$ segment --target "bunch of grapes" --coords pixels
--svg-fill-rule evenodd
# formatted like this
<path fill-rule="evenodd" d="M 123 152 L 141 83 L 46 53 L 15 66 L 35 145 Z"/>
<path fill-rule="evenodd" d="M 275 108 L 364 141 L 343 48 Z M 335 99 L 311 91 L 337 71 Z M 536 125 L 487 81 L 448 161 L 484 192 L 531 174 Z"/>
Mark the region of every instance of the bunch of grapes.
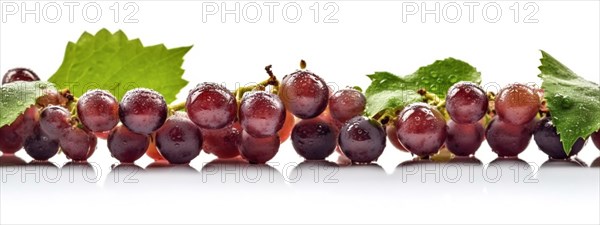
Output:
<path fill-rule="evenodd" d="M 383 120 L 385 127 L 377 120 L 364 116 L 367 100 L 361 91 L 351 88 L 332 91 L 321 77 L 305 68 L 303 61 L 300 69 L 284 77 L 280 82 L 273 74 L 270 66 L 265 67 L 270 78 L 258 84 L 240 88 L 234 92 L 219 84 L 207 82 L 201 83 L 190 91 L 185 103 L 168 106 L 162 95 L 154 90 L 139 88 L 127 91 L 120 102 L 106 90 L 90 90 L 77 99 L 66 90 L 60 91 L 49 90 L 11 124 L 0 127 L 0 150 L 5 154 L 13 154 L 22 148 L 35 160 L 45 161 L 62 151 L 71 161 L 87 161 L 95 151 L 99 138 L 106 139 L 110 154 L 122 163 L 133 163 L 145 154 L 158 162 L 165 161 L 172 164 L 188 164 L 203 151 L 222 159 L 241 157 L 250 163 L 265 163 L 274 158 L 283 142 L 290 138 L 295 151 L 306 160 L 324 160 L 336 150 L 353 163 L 371 163 L 379 158 L 386 146 L 386 138 L 398 149 L 426 158 L 438 153 L 443 146 L 457 157 L 473 157 L 485 138 L 493 151 L 501 157 L 515 157 L 525 150 L 533 135 L 539 148 L 553 159 L 565 159 L 577 154 L 586 142 L 579 138 L 567 156 L 548 112 L 540 111 L 544 93 L 522 84 L 513 84 L 501 89 L 495 97 L 492 108 L 487 95 L 481 87 L 471 82 L 458 82 L 449 89 L 444 101 L 410 104 Z M 38 81 L 39 77 L 30 69 L 19 68 L 8 71 L 1 83 Z M 600 131 L 591 135 L 594 145 L 600 148 Z M 494 114 L 486 129 L 484 116 Z M 538 112 L 546 116 L 540 120 L 535 119 Z M 426 92 L 418 91 L 425 96 Z"/>

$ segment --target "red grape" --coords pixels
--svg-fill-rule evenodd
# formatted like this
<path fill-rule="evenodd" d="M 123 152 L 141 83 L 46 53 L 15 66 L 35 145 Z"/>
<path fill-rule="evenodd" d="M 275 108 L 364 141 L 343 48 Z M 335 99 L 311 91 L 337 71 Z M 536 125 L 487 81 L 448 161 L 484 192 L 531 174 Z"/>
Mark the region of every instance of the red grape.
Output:
<path fill-rule="evenodd" d="M 146 151 L 146 155 L 156 161 L 161 161 L 166 160 L 160 153 L 157 148 L 155 139 L 154 134 L 150 136 L 150 142 L 147 150 Z"/>
<path fill-rule="evenodd" d="M 2 84 L 13 83 L 11 82 L 20 81 L 37 81 L 41 80 L 39 78 L 32 70 L 24 68 L 15 68 L 10 70 L 4 75 L 4 76 L 2 80 Z"/>
<path fill-rule="evenodd" d="M 71 126 L 71 113 L 64 108 L 59 106 L 49 106 L 42 110 L 40 116 L 40 126 L 43 131 L 52 139 L 57 139 L 61 137 Z"/>
<path fill-rule="evenodd" d="M 281 101 L 278 96 L 264 91 L 254 91 L 245 93 L 243 99 L 241 100 L 239 114 L 242 128 L 249 134 L 255 137 L 266 137 L 275 135 L 282 127 L 284 123 L 286 114 L 285 113 L 285 109 Z"/>
<path fill-rule="evenodd" d="M 440 112 L 428 105 L 423 103 L 415 103 L 407 106 L 401 111 L 397 118 L 395 125 L 397 129 L 398 138 L 402 144 L 408 151 L 421 157 L 426 157 L 437 153 L 443 144 L 446 138 L 446 123 L 444 118 Z"/>
<path fill-rule="evenodd" d="M 148 135 L 160 128 L 164 123 L 166 119 L 168 111 L 167 105 L 162 95 L 155 91 L 149 89 L 140 88 L 127 91 L 119 105 L 119 116 L 124 126 L 125 126 L 130 130 L 136 133 Z"/>
<path fill-rule="evenodd" d="M 323 79 L 310 71 L 301 70 L 285 76 L 280 85 L 279 94 L 284 104 L 286 109 L 296 116 L 302 119 L 307 119 L 316 117 L 324 111 L 328 103 L 329 93 L 329 88 Z"/>
<path fill-rule="evenodd" d="M 86 161 L 94 152 L 96 148 L 97 144 L 97 137 L 91 132 L 87 130 L 77 127 L 70 127 L 60 138 L 60 146 L 62 150 L 68 158 L 74 161 Z"/>
<path fill-rule="evenodd" d="M 217 129 L 222 128 L 233 122 L 237 114 L 237 105 L 235 97 L 230 91 L 223 86 L 218 84 L 205 82 L 197 85 L 194 89 L 190 91 L 187 99 L 186 106 L 187 112 L 190 119 L 201 128 L 206 129 Z"/>
<path fill-rule="evenodd" d="M 540 99 L 537 93 L 531 88 L 522 84 L 512 84 L 500 90 L 494 102 L 496 112 L 500 119 L 506 122 L 517 125 L 522 125 L 531 121 L 536 115 L 540 106 Z"/>
<path fill-rule="evenodd" d="M 486 139 L 493 152 L 497 153 L 499 157 L 515 157 L 526 149 L 530 141 L 535 124 L 535 120 L 531 120 L 530 122 L 524 125 L 515 125 L 504 121 L 498 117 L 494 117 L 490 122 L 485 132 Z"/>
<path fill-rule="evenodd" d="M 343 89 L 335 92 L 329 98 L 329 110 L 333 118 L 342 123 L 344 123 L 353 117 L 358 116 L 362 114 L 366 106 L 366 97 L 360 92 L 356 90 L 352 89 Z"/>
<path fill-rule="evenodd" d="M 263 164 L 272 159 L 277 153 L 279 149 L 280 143 L 279 137 L 276 135 L 262 138 L 258 138 L 254 137 L 247 133 L 248 132 L 243 131 L 241 137 L 240 145 L 239 148 L 241 156 L 249 162 L 253 164 Z"/>
<path fill-rule="evenodd" d="M 482 143 L 484 139 L 484 128 L 479 122 L 463 124 L 453 121 L 449 121 L 447 127 L 447 135 L 445 143 L 448 150 L 452 153 L 457 156 L 469 156 L 474 154 L 478 150 Z"/>
<path fill-rule="evenodd" d="M 560 136 L 557 132 L 556 128 L 553 123 L 549 117 L 546 117 L 538 121 L 534 133 L 534 139 L 539 149 L 548 155 L 551 159 L 566 159 L 579 153 L 582 149 L 585 143 L 585 140 L 581 138 L 578 139 L 572 147 L 569 155 L 566 155 L 565 150 L 561 141 Z"/>
<path fill-rule="evenodd" d="M 203 139 L 201 131 L 188 117 L 184 112 L 176 112 L 174 115 L 167 119 L 163 126 L 156 132 L 156 145 L 161 155 L 172 164 L 187 164 L 201 153 Z"/>
<path fill-rule="evenodd" d="M 117 125 L 119 121 L 119 105 L 115 97 L 106 91 L 102 90 L 90 90 L 80 97 L 77 103 L 77 114 L 81 122 L 85 127 L 94 132 L 98 132 L 109 131 Z"/>
<path fill-rule="evenodd" d="M 290 111 L 286 110 L 285 120 L 283 125 L 281 129 L 278 132 L 278 134 L 280 138 L 280 143 L 282 143 L 286 141 L 290 136 L 292 132 L 292 130 L 295 124 L 295 117 Z"/>
<path fill-rule="evenodd" d="M 205 152 L 216 155 L 220 159 L 232 158 L 240 155 L 238 147 L 240 141 L 241 135 L 242 130 L 240 125 L 237 122 L 220 129 L 202 129 L 203 141 L 203 148 Z"/>
<path fill-rule="evenodd" d="M 118 160 L 123 163 L 132 163 L 144 155 L 149 146 L 150 140 L 149 136 L 132 132 L 126 127 L 122 125 L 118 125 L 117 127 L 113 128 L 109 136 L 107 141 L 109 150 L 112 156 Z"/>
<path fill-rule="evenodd" d="M 453 85 L 448 91 L 446 98 L 446 108 L 450 116 L 454 122 L 467 124 L 478 122 L 486 113 L 488 108 L 488 100 L 485 92 L 476 84 L 469 82 L 460 82 Z"/>
<path fill-rule="evenodd" d="M 298 154 L 308 160 L 322 160 L 332 154 L 337 145 L 336 139 L 337 137 L 335 129 L 328 123 L 318 118 L 312 118 L 314 119 L 303 120 L 294 126 L 292 133 L 292 145 Z"/>
<path fill-rule="evenodd" d="M 10 124 L 0 127 L 0 151 L 6 154 L 13 154 L 20 150 L 23 146 L 23 142 L 29 135 L 33 133 L 35 126 L 39 124 L 39 119 L 37 113 L 37 109 L 34 105 L 26 110 L 23 114 L 18 116 L 17 119 Z"/>
<path fill-rule="evenodd" d="M 0 151 L 6 154 L 13 154 L 20 150 L 23 146 L 23 138 L 16 130 L 16 128 L 20 122 L 17 120 L 11 124 L 0 127 Z"/>
<path fill-rule="evenodd" d="M 33 130 L 29 137 L 26 138 L 24 144 L 24 148 L 28 155 L 29 155 L 36 160 L 47 160 L 57 154 L 59 149 L 59 145 L 58 140 L 52 139 L 45 133 L 43 132 L 38 124 Z"/>
<path fill-rule="evenodd" d="M 375 120 L 373 120 L 363 116 L 358 116 L 351 119 L 345 123 L 340 131 L 338 142 L 343 153 L 347 157 L 354 163 L 369 163 L 377 160 L 382 153 L 386 145 L 386 134 L 381 124 Z"/>
<path fill-rule="evenodd" d="M 400 150 L 404 152 L 408 152 L 400 142 L 397 135 L 397 128 L 392 124 L 388 124 L 386 127 L 386 134 L 388 139 L 396 149 Z"/>

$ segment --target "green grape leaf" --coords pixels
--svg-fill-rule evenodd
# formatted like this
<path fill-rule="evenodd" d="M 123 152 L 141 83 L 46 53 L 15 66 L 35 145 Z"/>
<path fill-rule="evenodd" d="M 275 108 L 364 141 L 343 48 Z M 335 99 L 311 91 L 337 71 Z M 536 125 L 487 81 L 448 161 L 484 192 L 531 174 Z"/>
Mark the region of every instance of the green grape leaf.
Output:
<path fill-rule="evenodd" d="M 84 32 L 76 43 L 68 42 L 63 62 L 58 70 L 49 80 L 61 88 L 69 88 L 75 96 L 80 96 L 87 91 L 93 89 L 102 89 L 110 91 L 119 101 L 126 91 L 140 87 L 149 88 L 157 91 L 162 94 L 167 102 L 173 102 L 180 91 L 189 82 L 181 78 L 184 72 L 181 67 L 184 55 L 190 50 L 192 46 L 167 49 L 163 44 L 145 47 L 139 39 L 129 40 L 123 31 L 112 33 L 104 28 L 94 35 Z"/>
<path fill-rule="evenodd" d="M 481 81 L 481 74 L 474 67 L 463 61 L 452 58 L 448 58 L 443 60 L 439 60 L 430 65 L 422 67 L 412 74 L 402 77 L 386 72 L 377 72 L 368 76 L 371 80 L 371 85 L 366 89 L 365 93 L 367 100 L 367 104 L 366 115 L 373 116 L 379 114 L 388 114 L 392 115 L 396 111 L 411 103 L 423 101 L 423 98 L 416 92 L 420 89 L 424 89 L 436 95 L 441 99 L 445 99 L 447 90 L 455 83 L 461 81 L 469 81 L 479 84 Z"/>
<path fill-rule="evenodd" d="M 11 124 L 19 116 L 29 107 L 36 104 L 36 100 L 41 96 L 48 91 L 56 89 L 52 83 L 40 81 L 32 82 L 25 82 L 20 81 L 6 84 L 5 84 L 0 87 L 0 127 Z"/>
<path fill-rule="evenodd" d="M 542 56 L 539 68 L 541 72 L 538 76 L 543 80 L 542 87 L 548 108 L 552 117 L 552 121 L 560 135 L 561 141 L 567 155 L 570 153 L 572 147 L 578 138 L 587 138 L 594 132 L 600 129 L 600 118 L 597 113 L 600 112 L 600 85 L 586 80 L 580 77 L 549 54 L 541 50 Z"/>

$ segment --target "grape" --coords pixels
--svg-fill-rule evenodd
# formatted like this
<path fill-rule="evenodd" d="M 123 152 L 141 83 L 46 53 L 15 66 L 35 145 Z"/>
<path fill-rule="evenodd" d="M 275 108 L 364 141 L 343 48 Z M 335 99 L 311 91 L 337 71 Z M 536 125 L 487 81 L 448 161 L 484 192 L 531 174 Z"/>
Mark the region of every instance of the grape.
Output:
<path fill-rule="evenodd" d="M 482 143 L 484 139 L 484 129 L 482 125 L 477 122 L 473 123 L 465 124 L 458 123 L 454 121 L 449 121 L 447 125 L 447 135 L 445 143 L 447 148 L 452 153 L 457 156 L 469 156 L 474 154 L 478 149 Z"/>
<path fill-rule="evenodd" d="M 40 126 L 43 131 L 52 139 L 59 139 L 71 126 L 71 113 L 64 108 L 59 106 L 49 106 L 42 110 L 40 114 Z"/>
<path fill-rule="evenodd" d="M 339 135 L 338 142 L 343 153 L 347 157 L 354 163 L 369 163 L 377 160 L 382 153 L 386 145 L 386 135 L 381 123 L 363 116 L 357 116 L 347 121 L 343 126 Z"/>
<path fill-rule="evenodd" d="M 163 126 L 156 132 L 156 145 L 161 155 L 172 164 L 187 164 L 199 155 L 201 151 L 203 142 L 202 134 L 199 128 L 188 118 L 187 114 L 181 112 L 177 112 L 167 120 Z"/>
<path fill-rule="evenodd" d="M 13 154 L 20 150 L 23 146 L 24 139 L 28 137 L 34 130 L 35 126 L 39 124 L 39 119 L 37 113 L 37 108 L 33 106 L 25 110 L 23 114 L 18 116 L 17 119 L 10 124 L 0 127 L 0 151 L 6 154 Z"/>
<path fill-rule="evenodd" d="M 91 132 L 78 127 L 71 127 L 60 137 L 59 142 L 60 147 L 67 157 L 73 161 L 86 161 L 94 152 L 96 148 L 97 144 L 97 137 Z"/>
<path fill-rule="evenodd" d="M 41 80 L 39 78 L 32 70 L 24 68 L 17 68 L 9 70 L 3 77 L 2 84 L 4 84 L 11 83 L 17 81 L 37 81 Z"/>
<path fill-rule="evenodd" d="M 494 117 L 490 122 L 485 132 L 486 139 L 493 152 L 497 153 L 499 157 L 515 157 L 526 149 L 530 141 L 535 124 L 535 120 L 531 120 L 528 124 L 522 125 L 515 125 L 504 121 L 498 117 Z"/>
<path fill-rule="evenodd" d="M 146 151 L 146 155 L 155 160 L 156 161 L 162 161 L 166 160 L 160 153 L 157 148 L 156 145 L 156 140 L 154 134 L 150 136 L 150 142 L 147 150 Z"/>
<path fill-rule="evenodd" d="M 279 138 L 277 135 L 261 138 L 257 138 L 252 136 L 245 131 L 243 131 L 241 136 L 241 140 L 239 145 L 240 155 L 244 158 L 249 162 L 253 164 L 263 164 L 272 159 L 277 153 L 279 149 L 280 143 Z"/>
<path fill-rule="evenodd" d="M 500 90 L 494 102 L 496 113 L 498 114 L 499 118 L 506 122 L 517 125 L 521 125 L 526 124 L 532 120 L 536 115 L 540 106 L 540 99 L 537 93 L 535 93 L 533 89 L 523 84 L 512 84 Z"/>
<path fill-rule="evenodd" d="M 155 91 L 149 89 L 140 88 L 127 91 L 119 105 L 119 116 L 124 126 L 125 126 L 130 130 L 136 133 L 148 135 L 160 128 L 164 123 L 167 117 L 167 113 L 168 109 L 165 101 L 162 95 Z"/>
<path fill-rule="evenodd" d="M 266 137 L 275 135 L 282 127 L 285 120 L 285 109 L 282 102 L 276 95 L 263 91 L 255 91 L 253 92 L 247 92 L 241 101 L 239 114 L 242 128 L 249 134 L 255 137 Z"/>
<path fill-rule="evenodd" d="M 332 154 L 337 145 L 336 139 L 337 137 L 335 130 L 330 124 L 318 118 L 303 120 L 294 126 L 292 133 L 292 145 L 298 154 L 308 160 L 322 160 Z"/>
<path fill-rule="evenodd" d="M 453 85 L 448 91 L 446 98 L 446 108 L 450 116 L 455 122 L 464 124 L 475 123 L 481 119 L 486 114 L 488 107 L 488 100 L 485 92 L 476 84 L 469 82 L 460 82 Z"/>
<path fill-rule="evenodd" d="M 201 128 L 206 129 L 217 129 L 222 128 L 233 122 L 237 114 L 237 105 L 235 97 L 230 91 L 220 84 L 204 82 L 199 84 L 192 90 L 189 93 L 186 104 L 186 108 L 190 119 Z"/>
<path fill-rule="evenodd" d="M 109 131 L 117 125 L 119 121 L 119 105 L 115 97 L 106 91 L 102 90 L 90 90 L 80 97 L 77 103 L 77 114 L 81 122 L 85 127 L 94 132 L 98 132 Z"/>
<path fill-rule="evenodd" d="M 441 113 L 427 104 L 421 103 L 415 103 L 407 106 L 400 112 L 395 123 L 397 130 L 397 135 L 400 142 L 408 151 L 421 157 L 425 157 L 430 156 L 438 152 L 441 146 L 443 145 L 446 138 L 446 123 Z"/>
<path fill-rule="evenodd" d="M 329 98 L 329 110 L 333 118 L 342 123 L 344 123 L 353 117 L 358 116 L 362 114 L 366 106 L 366 97 L 359 91 L 352 89 L 343 89 L 335 92 Z"/>
<path fill-rule="evenodd" d="M 397 135 L 397 128 L 392 124 L 388 124 L 386 127 L 386 134 L 388 139 L 393 146 L 399 150 L 403 151 L 404 152 L 408 152 L 400 142 Z"/>
<path fill-rule="evenodd" d="M 280 85 L 279 94 L 284 104 L 286 109 L 296 116 L 302 119 L 307 119 L 316 117 L 324 111 L 328 103 L 329 89 L 324 80 L 315 74 L 309 71 L 301 70 L 285 76 Z"/>
<path fill-rule="evenodd" d="M 150 140 L 149 136 L 132 132 L 126 127 L 122 125 L 118 125 L 117 127 L 113 128 L 109 136 L 107 141 L 109 150 L 112 156 L 118 160 L 123 163 L 132 163 L 144 155 L 149 146 Z"/>
<path fill-rule="evenodd" d="M 283 125 L 281 129 L 278 132 L 278 134 L 280 138 L 280 143 L 282 143 L 284 142 L 291 136 L 292 130 L 295 124 L 295 117 L 290 111 L 286 110 L 285 120 Z"/>
<path fill-rule="evenodd" d="M 581 138 L 577 139 L 570 152 L 568 156 L 566 155 L 565 150 L 562 143 L 560 139 L 560 135 L 557 133 L 556 128 L 553 123 L 549 117 L 546 117 L 538 121 L 534 133 L 534 139 L 539 149 L 548 155 L 551 159 L 565 159 L 569 158 L 574 155 L 578 154 L 582 149 L 584 145 L 585 140 Z"/>
<path fill-rule="evenodd" d="M 240 124 L 237 122 L 220 129 L 202 129 L 203 141 L 203 148 L 205 152 L 216 155 L 220 159 L 232 158 L 240 155 L 238 147 L 240 141 L 242 128 Z"/>
<path fill-rule="evenodd" d="M 36 160 L 41 160 L 45 161 L 57 154 L 59 148 L 59 144 L 57 140 L 50 138 L 47 134 L 43 132 L 39 125 L 35 126 L 30 136 L 26 138 L 24 144 L 24 148 L 27 154 Z"/>
<path fill-rule="evenodd" d="M 11 124 L 0 127 L 0 150 L 5 154 L 13 154 L 20 150 L 23 146 L 23 137 L 17 132 L 17 128 L 22 121 L 18 119 Z"/>
<path fill-rule="evenodd" d="M 598 131 L 594 132 L 591 136 L 591 138 L 593 142 L 596 147 L 596 148 L 600 149 L 600 131 Z"/>

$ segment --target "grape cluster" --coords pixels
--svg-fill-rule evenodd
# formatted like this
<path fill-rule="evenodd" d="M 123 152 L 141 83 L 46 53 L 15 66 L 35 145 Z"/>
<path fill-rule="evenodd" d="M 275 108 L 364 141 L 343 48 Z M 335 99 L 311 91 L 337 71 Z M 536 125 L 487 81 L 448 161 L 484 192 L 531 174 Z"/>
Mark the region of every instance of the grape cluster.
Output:
<path fill-rule="evenodd" d="M 241 88 L 233 92 L 218 83 L 202 82 L 189 91 L 186 103 L 168 106 L 162 95 L 154 90 L 139 88 L 128 91 L 119 102 L 110 92 L 103 90 L 90 90 L 77 99 L 67 91 L 49 90 L 11 124 L 0 127 L 0 150 L 6 154 L 13 154 L 22 148 L 36 160 L 48 160 L 60 151 L 73 161 L 87 161 L 97 149 L 98 138 L 106 139 L 110 154 L 122 163 L 133 163 L 145 154 L 157 161 L 166 161 L 172 164 L 188 164 L 203 151 L 222 159 L 240 157 L 251 163 L 265 163 L 274 158 L 283 142 L 289 139 L 297 154 L 307 160 L 324 160 L 336 150 L 352 163 L 371 163 L 381 156 L 386 146 L 386 138 L 398 149 L 426 158 L 438 153 L 444 146 L 457 157 L 469 157 L 475 154 L 485 138 L 493 151 L 501 157 L 515 157 L 525 150 L 533 136 L 540 150 L 554 159 L 566 159 L 580 152 L 586 141 L 579 138 L 567 156 L 549 114 L 541 111 L 543 92 L 522 84 L 512 84 L 500 90 L 496 96 L 488 94 L 478 85 L 470 82 L 459 82 L 450 87 L 445 99 L 427 103 L 412 103 L 395 112 L 387 112 L 387 118 L 379 120 L 363 116 L 368 101 L 361 91 L 351 88 L 332 91 L 321 76 L 303 68 L 286 76 L 279 82 L 267 66 L 270 80 L 251 86 Z M 1 83 L 38 81 L 38 76 L 29 69 L 18 68 L 8 71 Z M 600 130 L 590 136 L 595 145 L 600 148 Z M 545 115 L 541 120 L 535 118 L 539 112 Z M 273 86 L 268 92 L 266 86 Z"/>

